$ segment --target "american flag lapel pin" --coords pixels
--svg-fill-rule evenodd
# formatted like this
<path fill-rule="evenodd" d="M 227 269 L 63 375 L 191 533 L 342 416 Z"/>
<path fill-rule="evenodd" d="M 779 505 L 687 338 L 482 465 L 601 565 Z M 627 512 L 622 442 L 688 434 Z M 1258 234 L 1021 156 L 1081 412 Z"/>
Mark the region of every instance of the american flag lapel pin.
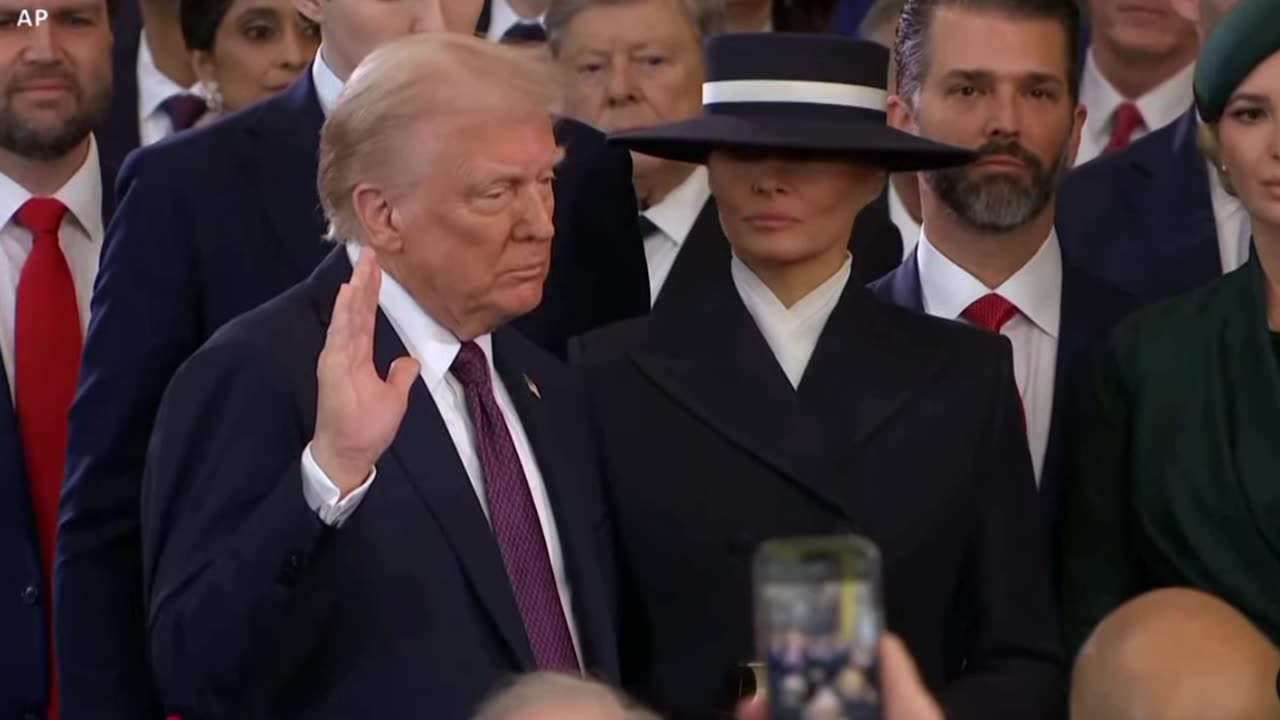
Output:
<path fill-rule="evenodd" d="M 536 398 L 540 400 L 541 398 L 540 392 L 538 387 L 528 375 L 524 375 L 523 378 L 531 394 Z"/>

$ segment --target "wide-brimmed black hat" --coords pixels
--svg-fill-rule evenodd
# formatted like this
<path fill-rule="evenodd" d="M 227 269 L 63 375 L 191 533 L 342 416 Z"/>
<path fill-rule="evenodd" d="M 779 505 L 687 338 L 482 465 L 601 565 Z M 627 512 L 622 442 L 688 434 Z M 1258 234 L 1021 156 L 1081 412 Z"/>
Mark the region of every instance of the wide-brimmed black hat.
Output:
<path fill-rule="evenodd" d="M 973 151 L 934 142 L 891 128 L 886 122 L 888 50 L 874 43 L 831 35 L 791 33 L 747 33 L 716 36 L 707 45 L 707 80 L 703 85 L 703 113 L 686 121 L 612 134 L 610 140 L 642 154 L 684 162 L 704 163 L 712 148 L 719 147 L 843 155 L 892 171 L 922 170 L 966 164 L 974 159 Z"/>

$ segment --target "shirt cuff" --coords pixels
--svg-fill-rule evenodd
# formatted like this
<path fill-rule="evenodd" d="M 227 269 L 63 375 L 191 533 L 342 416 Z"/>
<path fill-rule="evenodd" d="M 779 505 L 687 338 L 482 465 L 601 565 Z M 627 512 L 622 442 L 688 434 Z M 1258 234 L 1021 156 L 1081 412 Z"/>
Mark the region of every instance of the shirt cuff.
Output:
<path fill-rule="evenodd" d="M 301 457 L 301 472 L 303 483 L 303 493 L 309 507 L 318 515 L 322 522 L 331 527 L 340 527 L 358 507 L 376 475 L 376 467 L 372 469 L 362 484 L 344 498 L 340 499 L 341 492 L 314 460 L 309 442 Z"/>

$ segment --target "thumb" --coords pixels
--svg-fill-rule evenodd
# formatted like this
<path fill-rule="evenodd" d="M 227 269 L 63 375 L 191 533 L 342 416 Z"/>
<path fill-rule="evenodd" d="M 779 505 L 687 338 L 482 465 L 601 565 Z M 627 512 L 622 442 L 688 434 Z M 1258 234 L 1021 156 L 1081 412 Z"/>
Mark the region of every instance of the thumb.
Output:
<path fill-rule="evenodd" d="M 396 390 L 398 397 L 407 397 L 411 387 L 418 377 L 420 372 L 420 363 L 414 358 L 406 356 L 396 359 L 390 366 L 386 383 Z"/>
<path fill-rule="evenodd" d="M 882 640 L 881 651 L 881 682 L 887 720 L 940 720 L 944 717 L 936 702 L 929 694 L 904 644 L 894 635 L 886 634 Z"/>

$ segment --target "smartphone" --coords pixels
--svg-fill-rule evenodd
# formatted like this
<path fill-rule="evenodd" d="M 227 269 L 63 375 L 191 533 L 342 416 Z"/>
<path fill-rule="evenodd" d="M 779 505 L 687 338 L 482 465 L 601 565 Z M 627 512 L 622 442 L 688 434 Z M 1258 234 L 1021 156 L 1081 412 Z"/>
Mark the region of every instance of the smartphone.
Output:
<path fill-rule="evenodd" d="M 881 710 L 878 669 L 878 646 L 884 628 L 879 551 L 870 540 L 854 535 L 770 540 L 761 545 L 754 558 L 752 578 L 756 619 L 757 652 L 763 663 L 771 720 L 880 720 Z"/>

